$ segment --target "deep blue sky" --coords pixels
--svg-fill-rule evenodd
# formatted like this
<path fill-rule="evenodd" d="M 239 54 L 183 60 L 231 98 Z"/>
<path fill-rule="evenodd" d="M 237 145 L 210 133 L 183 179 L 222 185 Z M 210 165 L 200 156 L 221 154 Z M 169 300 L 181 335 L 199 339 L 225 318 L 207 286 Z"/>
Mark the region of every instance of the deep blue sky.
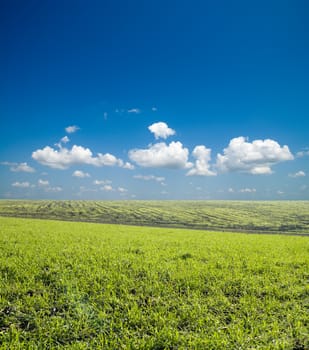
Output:
<path fill-rule="evenodd" d="M 305 1 L 65 1 L 12 1 L 0 3 L 0 181 L 0 198 L 181 199 L 309 199 L 309 130 L 309 3 Z M 158 121 L 175 131 L 168 136 L 162 131 L 152 132 L 147 128 L 155 123 L 154 130 L 159 129 Z M 114 155 L 108 162 L 99 158 L 97 153 Z M 79 129 L 72 133 L 66 132 L 64 128 L 76 125 Z M 56 146 L 65 135 L 71 140 Z M 93 156 L 84 152 L 88 147 Z"/>

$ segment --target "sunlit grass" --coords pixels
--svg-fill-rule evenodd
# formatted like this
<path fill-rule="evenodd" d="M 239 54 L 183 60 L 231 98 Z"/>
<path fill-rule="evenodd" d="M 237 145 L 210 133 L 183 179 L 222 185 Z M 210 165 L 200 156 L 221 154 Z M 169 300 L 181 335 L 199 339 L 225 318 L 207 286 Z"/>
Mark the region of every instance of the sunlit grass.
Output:
<path fill-rule="evenodd" d="M 308 312 L 309 242 L 307 237 L 233 234 L 175 229 L 124 226 L 8 218 L 0 218 L 0 343 L 3 349 L 188 349 L 309 349 L 308 334 Z"/>

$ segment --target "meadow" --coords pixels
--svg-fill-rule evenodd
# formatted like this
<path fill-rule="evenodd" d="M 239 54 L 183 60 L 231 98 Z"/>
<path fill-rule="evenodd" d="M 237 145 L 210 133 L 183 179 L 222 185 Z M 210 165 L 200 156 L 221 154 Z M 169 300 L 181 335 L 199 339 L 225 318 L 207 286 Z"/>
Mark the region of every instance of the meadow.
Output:
<path fill-rule="evenodd" d="M 0 217 L 0 349 L 250 349 L 309 349 L 308 327 L 309 323 L 309 237 L 298 236 L 230 233 L 159 227 L 140 227 L 120 225 Z M 49 215 L 34 203 L 27 212 L 25 202 L 15 202 L 22 207 L 19 214 L 26 216 L 36 208 L 38 217 Z M 280 224 L 291 225 L 297 216 L 307 214 L 292 208 L 294 217 Z M 85 207 L 79 201 L 71 211 L 86 213 Z M 51 204 L 57 218 L 68 215 L 56 212 L 55 202 L 44 202 L 44 206 Z M 268 217 L 259 218 L 257 213 L 255 223 L 267 222 Z M 95 218 L 96 213 L 89 209 L 89 218 Z M 274 228 L 278 226 L 276 218 L 269 225 Z M 103 211 L 104 204 L 94 203 Z M 229 222 L 233 221 L 233 214 L 229 215 Z M 309 227 L 302 222 L 305 232 Z"/>
<path fill-rule="evenodd" d="M 58 201 L 0 200 L 0 216 L 65 220 L 146 226 L 152 226 L 229 231 L 257 232 L 287 234 L 309 234 L 309 201 Z"/>

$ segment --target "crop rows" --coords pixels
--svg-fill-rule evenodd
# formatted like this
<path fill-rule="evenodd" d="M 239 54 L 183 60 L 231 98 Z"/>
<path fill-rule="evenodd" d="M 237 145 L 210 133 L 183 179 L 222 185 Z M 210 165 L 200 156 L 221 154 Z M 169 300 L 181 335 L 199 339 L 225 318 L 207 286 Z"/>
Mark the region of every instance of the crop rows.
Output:
<path fill-rule="evenodd" d="M 309 234 L 309 201 L 254 202 L 250 201 L 11 201 L 1 200 L 0 205 L 0 215 L 7 216 L 65 220 L 136 225 L 205 229 L 282 233 Z"/>

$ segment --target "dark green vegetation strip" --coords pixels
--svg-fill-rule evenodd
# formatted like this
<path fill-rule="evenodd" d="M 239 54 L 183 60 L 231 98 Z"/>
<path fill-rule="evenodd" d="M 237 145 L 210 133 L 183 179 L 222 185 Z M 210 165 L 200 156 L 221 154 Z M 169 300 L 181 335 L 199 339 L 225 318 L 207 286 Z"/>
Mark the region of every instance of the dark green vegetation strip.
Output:
<path fill-rule="evenodd" d="M 212 232 L 83 223 L 7 218 L 0 218 L 0 349 L 287 349 L 309 349 L 308 333 L 309 311 L 308 313 L 309 241 L 307 237 L 294 237 L 278 235 L 247 235 Z"/>
<path fill-rule="evenodd" d="M 65 220 L 136 225 L 171 227 L 218 230 L 276 233 L 309 234 L 309 201 L 267 201 L 263 202 L 243 201 L 21 201 L 13 201 L 1 200 L 0 205 L 0 215 L 7 216 Z"/>

